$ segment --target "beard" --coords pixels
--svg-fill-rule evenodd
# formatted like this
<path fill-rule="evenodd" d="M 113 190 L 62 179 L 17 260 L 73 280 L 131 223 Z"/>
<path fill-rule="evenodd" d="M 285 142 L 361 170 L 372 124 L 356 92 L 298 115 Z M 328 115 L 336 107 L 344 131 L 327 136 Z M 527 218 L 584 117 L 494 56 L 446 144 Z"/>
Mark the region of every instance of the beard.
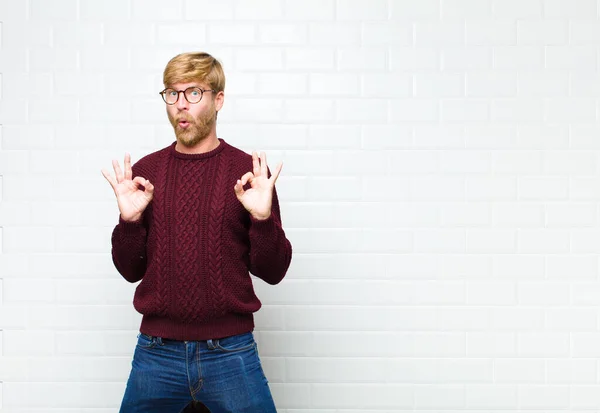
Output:
<path fill-rule="evenodd" d="M 175 115 L 168 114 L 169 120 L 174 129 L 176 135 L 177 141 L 186 147 L 193 147 L 207 137 L 211 132 L 216 121 L 216 112 L 214 109 L 214 105 L 212 105 L 205 114 L 200 114 L 195 118 L 184 112 L 180 112 Z M 179 124 L 180 121 L 188 121 L 188 128 L 182 128 Z"/>

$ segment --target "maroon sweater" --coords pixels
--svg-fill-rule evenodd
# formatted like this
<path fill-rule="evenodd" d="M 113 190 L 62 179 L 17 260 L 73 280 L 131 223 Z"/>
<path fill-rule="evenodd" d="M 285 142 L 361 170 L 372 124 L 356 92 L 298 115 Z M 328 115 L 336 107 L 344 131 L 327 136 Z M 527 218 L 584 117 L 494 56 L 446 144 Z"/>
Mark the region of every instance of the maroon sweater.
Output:
<path fill-rule="evenodd" d="M 135 309 L 143 315 L 140 331 L 148 335 L 181 340 L 199 340 L 214 339 L 252 331 L 254 327 L 253 315 L 262 305 L 255 294 L 249 272 L 270 284 L 276 284 L 282 280 L 290 264 L 292 249 L 282 227 L 277 196 L 274 192 L 271 217 L 263 221 L 253 219 L 236 197 L 234 189 L 237 180 L 252 169 L 252 157 L 220 139 L 220 145 L 210 152 L 190 155 L 177 152 L 174 144 L 146 156 L 133 165 L 133 175 L 148 179 L 155 187 L 154 196 L 139 222 L 129 223 L 120 219 L 112 234 L 112 255 L 115 266 L 125 279 L 131 282 L 141 281 L 136 290 L 133 302 Z"/>

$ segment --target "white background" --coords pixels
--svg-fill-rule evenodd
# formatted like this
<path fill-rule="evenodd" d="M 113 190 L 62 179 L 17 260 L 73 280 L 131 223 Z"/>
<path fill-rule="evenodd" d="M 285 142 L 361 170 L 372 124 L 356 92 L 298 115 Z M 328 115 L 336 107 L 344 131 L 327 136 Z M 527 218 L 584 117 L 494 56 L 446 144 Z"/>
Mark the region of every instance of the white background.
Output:
<path fill-rule="evenodd" d="M 266 149 L 271 165 L 282 159 L 285 166 L 278 184 L 284 226 L 295 250 L 288 277 L 278 286 L 254 283 L 265 307 L 257 314 L 256 338 L 280 413 L 496 412 L 588 412 L 600 410 L 599 259 L 600 242 L 599 1 L 593 0 L 0 0 L 1 145 L 0 156 L 0 350 L 1 412 L 117 412 L 126 381 L 140 318 L 131 305 L 134 287 L 119 277 L 110 259 L 110 234 L 119 214 L 111 190 L 99 171 L 129 150 L 135 160 L 174 141 L 160 97 L 162 70 L 170 58 L 182 51 L 207 51 L 221 60 L 227 75 L 226 103 L 219 117 L 218 135 L 243 150 Z"/>

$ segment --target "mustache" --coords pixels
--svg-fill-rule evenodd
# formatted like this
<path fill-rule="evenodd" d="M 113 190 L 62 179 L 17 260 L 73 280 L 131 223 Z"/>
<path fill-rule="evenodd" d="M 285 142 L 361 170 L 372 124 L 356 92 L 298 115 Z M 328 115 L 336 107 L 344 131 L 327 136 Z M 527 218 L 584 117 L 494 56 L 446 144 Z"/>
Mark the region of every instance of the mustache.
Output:
<path fill-rule="evenodd" d="M 193 123 L 194 119 L 190 116 L 182 115 L 180 115 L 175 118 L 177 122 L 186 121 L 190 123 Z"/>

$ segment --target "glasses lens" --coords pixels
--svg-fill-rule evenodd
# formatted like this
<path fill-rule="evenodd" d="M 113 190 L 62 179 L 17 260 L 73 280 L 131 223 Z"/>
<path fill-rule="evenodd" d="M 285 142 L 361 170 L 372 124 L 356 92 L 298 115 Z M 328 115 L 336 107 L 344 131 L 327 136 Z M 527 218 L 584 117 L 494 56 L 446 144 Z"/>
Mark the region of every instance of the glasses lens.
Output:
<path fill-rule="evenodd" d="M 185 90 L 185 95 L 187 99 L 190 103 L 198 103 L 202 98 L 202 90 L 198 88 L 194 87 Z"/>
<path fill-rule="evenodd" d="M 163 98 L 167 104 L 173 104 L 177 101 L 178 97 L 178 93 L 173 89 L 165 89 L 163 94 Z"/>

